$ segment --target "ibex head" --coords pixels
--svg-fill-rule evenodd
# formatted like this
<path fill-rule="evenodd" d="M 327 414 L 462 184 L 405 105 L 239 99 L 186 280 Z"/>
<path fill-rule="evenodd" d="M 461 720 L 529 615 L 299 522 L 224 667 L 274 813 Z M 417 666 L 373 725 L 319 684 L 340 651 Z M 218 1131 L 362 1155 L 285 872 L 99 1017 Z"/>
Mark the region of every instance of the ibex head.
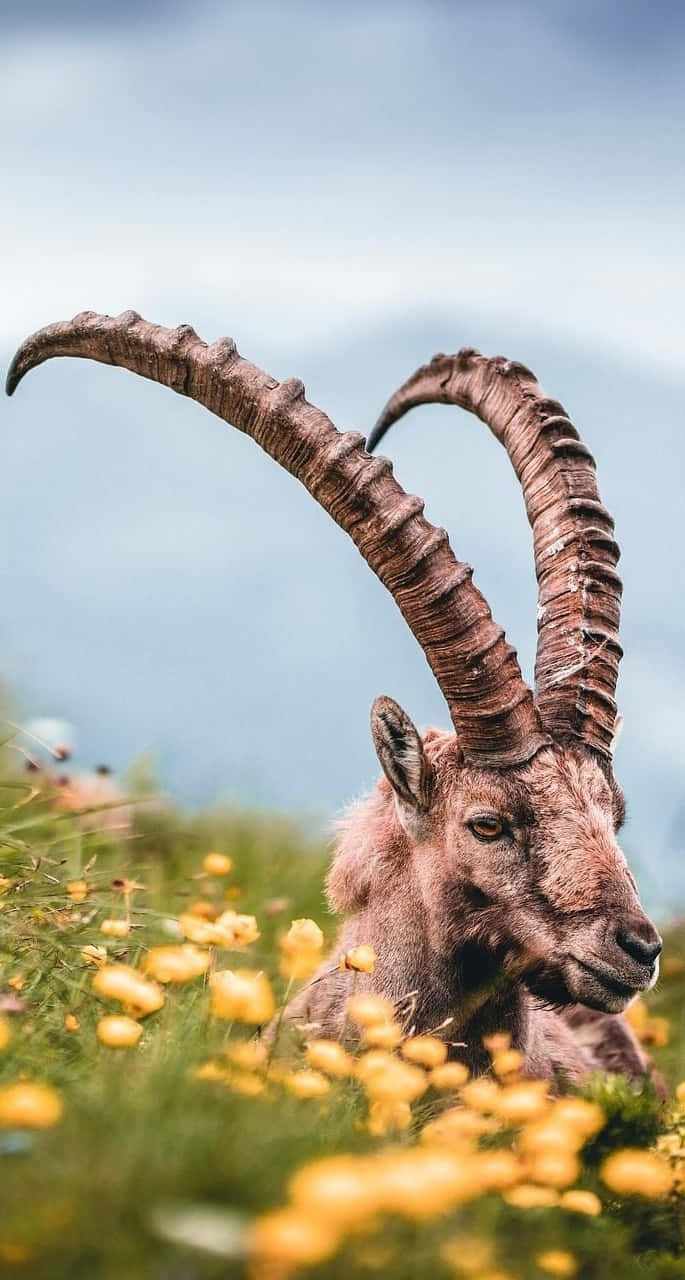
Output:
<path fill-rule="evenodd" d="M 429 733 L 423 740 L 405 712 L 389 698 L 379 698 L 372 709 L 372 733 L 379 759 L 394 794 L 395 819 L 407 839 L 404 853 L 427 908 L 435 949 L 445 955 L 470 951 L 481 968 L 484 955 L 497 958 L 496 972 L 505 979 L 522 980 L 535 995 L 555 1004 L 580 1003 L 609 1012 L 620 1012 L 637 992 L 654 984 L 662 941 L 640 907 L 636 886 L 615 837 L 624 817 L 624 797 L 609 773 L 591 754 L 574 745 L 543 747 L 528 763 L 504 770 L 467 765 L 454 735 Z M 402 852 L 395 857 L 395 873 L 402 876 Z M 347 873 L 343 865 L 338 869 L 337 886 Z"/>
<path fill-rule="evenodd" d="M 430 760 L 431 738 L 424 744 L 407 715 L 389 699 L 378 699 L 372 714 L 372 731 L 379 760 L 394 791 L 398 819 L 416 840 L 433 845 L 434 893 L 441 892 L 443 919 L 454 917 L 453 905 L 458 898 L 471 936 L 464 942 L 486 941 L 536 994 L 555 1003 L 578 1002 L 613 1013 L 622 1010 L 635 994 L 656 982 L 661 939 L 640 905 L 636 885 L 616 839 L 625 816 L 624 795 L 612 776 L 611 760 L 617 717 L 614 695 L 619 658 L 618 630 L 621 584 L 615 568 L 619 554 L 610 517 L 599 501 L 592 458 L 560 404 L 545 398 L 531 373 L 521 365 L 464 351 L 453 357 L 439 356 L 416 372 L 392 397 L 367 442 L 371 452 L 395 420 L 420 403 L 443 402 L 471 409 L 484 419 L 507 450 L 521 483 L 533 532 L 539 595 L 535 702 L 550 740 L 517 765 L 508 769 L 475 768 L 460 749 L 459 737 Z"/>
<path fill-rule="evenodd" d="M 248 434 L 298 479 L 349 535 L 396 602 L 424 652 L 447 702 L 455 733 L 422 740 L 408 718 L 389 698 L 376 702 L 372 729 L 381 764 L 395 794 L 398 822 L 426 881 L 437 927 L 459 930 L 464 902 L 471 906 L 470 926 L 540 994 L 555 1002 L 581 1001 L 614 1012 L 653 981 L 660 940 L 639 906 L 635 886 L 615 840 L 624 807 L 610 770 L 616 715 L 615 688 L 620 650 L 617 637 L 621 586 L 611 519 L 599 502 L 591 457 L 560 405 L 544 398 L 532 375 L 521 366 L 468 351 L 440 358 L 418 373 L 391 401 L 374 438 L 413 404 L 437 399 L 469 408 L 483 418 L 506 447 L 521 481 L 533 530 L 540 601 L 535 696 L 523 681 L 515 654 L 471 580 L 471 568 L 455 559 L 445 532 L 424 520 L 422 500 L 407 495 L 394 479 L 389 460 L 371 458 L 359 433 L 339 433 L 326 416 L 305 400 L 302 383 L 278 382 L 241 358 L 229 338 L 207 346 L 188 325 L 172 331 L 149 324 L 131 311 L 115 319 L 86 313 L 38 332 L 21 347 L 8 374 L 9 394 L 29 369 L 55 355 L 77 356 L 122 366 L 189 396 Z"/>

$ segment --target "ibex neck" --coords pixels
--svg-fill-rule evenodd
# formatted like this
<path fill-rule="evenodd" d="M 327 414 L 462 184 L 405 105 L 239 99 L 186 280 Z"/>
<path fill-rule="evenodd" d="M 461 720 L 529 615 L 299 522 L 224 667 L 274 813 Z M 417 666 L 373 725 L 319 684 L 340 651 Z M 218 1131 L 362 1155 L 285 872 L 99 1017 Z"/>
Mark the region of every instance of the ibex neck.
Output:
<path fill-rule="evenodd" d="M 440 1030 L 440 1035 L 454 1047 L 453 1056 L 462 1058 L 474 1072 L 487 1069 L 488 1057 L 482 1038 L 496 1032 L 509 1032 L 515 1047 L 524 1047 L 528 1018 L 528 997 L 521 984 L 505 976 L 500 959 L 496 953 L 470 943 L 436 936 L 423 912 L 422 906 L 414 900 L 409 911 L 405 900 L 403 915 L 392 909 L 396 904 L 387 903 L 383 914 L 374 903 L 346 922 L 341 943 L 345 948 L 359 941 L 370 942 L 379 957 L 376 972 L 362 984 L 388 996 L 396 1003 L 406 1025 L 423 1034 Z"/>

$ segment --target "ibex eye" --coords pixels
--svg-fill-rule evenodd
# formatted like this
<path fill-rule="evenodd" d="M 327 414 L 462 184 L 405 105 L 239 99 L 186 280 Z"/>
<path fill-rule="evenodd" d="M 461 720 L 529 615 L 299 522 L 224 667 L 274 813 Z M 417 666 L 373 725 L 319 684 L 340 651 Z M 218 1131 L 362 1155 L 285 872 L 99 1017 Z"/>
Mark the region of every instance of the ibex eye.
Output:
<path fill-rule="evenodd" d="M 481 840 L 490 841 L 499 839 L 505 833 L 505 824 L 501 819 L 493 815 L 480 817 L 471 820 L 468 824 L 472 834 Z"/>

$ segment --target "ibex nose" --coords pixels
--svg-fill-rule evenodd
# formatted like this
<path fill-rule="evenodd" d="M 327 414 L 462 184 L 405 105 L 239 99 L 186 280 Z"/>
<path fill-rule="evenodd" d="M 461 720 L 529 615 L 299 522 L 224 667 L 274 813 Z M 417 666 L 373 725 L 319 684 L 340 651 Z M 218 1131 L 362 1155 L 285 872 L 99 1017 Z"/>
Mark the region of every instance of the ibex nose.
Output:
<path fill-rule="evenodd" d="M 649 966 L 655 962 L 663 947 L 663 941 L 653 924 L 646 917 L 634 916 L 625 922 L 623 926 L 617 930 L 616 940 L 620 947 L 634 960 L 641 964 Z"/>

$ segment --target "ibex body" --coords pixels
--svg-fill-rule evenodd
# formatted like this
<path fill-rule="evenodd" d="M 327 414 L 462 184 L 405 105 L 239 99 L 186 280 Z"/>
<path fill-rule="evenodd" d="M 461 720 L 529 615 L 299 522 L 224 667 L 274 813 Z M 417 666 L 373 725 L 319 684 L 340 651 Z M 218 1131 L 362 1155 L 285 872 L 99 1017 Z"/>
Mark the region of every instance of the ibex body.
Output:
<path fill-rule="evenodd" d="M 55 355 L 75 355 L 125 367 L 190 396 L 248 434 L 298 479 L 348 534 L 395 600 L 421 646 L 447 702 L 455 733 L 430 732 L 422 739 L 406 714 L 388 697 L 375 701 L 371 728 L 385 779 L 343 822 L 328 888 L 333 907 L 348 914 L 339 947 L 369 941 L 379 954 L 377 971 L 361 981 L 401 1003 L 415 1030 L 429 1031 L 449 1021 L 446 1037 L 459 1043 L 474 1070 L 484 1065 L 483 1034 L 508 1029 L 534 1074 L 564 1073 L 575 1080 L 597 1065 L 639 1076 L 649 1068 L 620 1013 L 637 993 L 654 983 L 661 940 L 640 906 L 634 882 L 616 841 L 625 805 L 612 773 L 621 584 L 611 518 L 600 504 L 591 456 L 559 403 L 547 399 L 525 367 L 468 350 L 425 366 L 393 397 L 368 443 L 369 451 L 391 423 L 416 404 L 437 400 L 466 407 L 484 419 L 507 450 L 521 483 L 533 533 L 539 596 L 535 693 L 525 685 L 515 656 L 471 579 L 471 569 L 454 557 L 446 533 L 425 521 L 422 500 L 407 495 L 394 479 L 389 461 L 370 457 L 363 436 L 340 432 L 305 398 L 301 382 L 276 382 L 239 356 L 230 339 L 208 346 L 186 325 L 172 332 L 149 324 L 131 311 L 115 319 L 87 313 L 39 332 L 18 351 L 7 381 L 10 393 L 27 370 Z M 290 1008 L 291 1016 L 326 1033 L 343 1034 L 350 977 L 327 968 Z"/>

